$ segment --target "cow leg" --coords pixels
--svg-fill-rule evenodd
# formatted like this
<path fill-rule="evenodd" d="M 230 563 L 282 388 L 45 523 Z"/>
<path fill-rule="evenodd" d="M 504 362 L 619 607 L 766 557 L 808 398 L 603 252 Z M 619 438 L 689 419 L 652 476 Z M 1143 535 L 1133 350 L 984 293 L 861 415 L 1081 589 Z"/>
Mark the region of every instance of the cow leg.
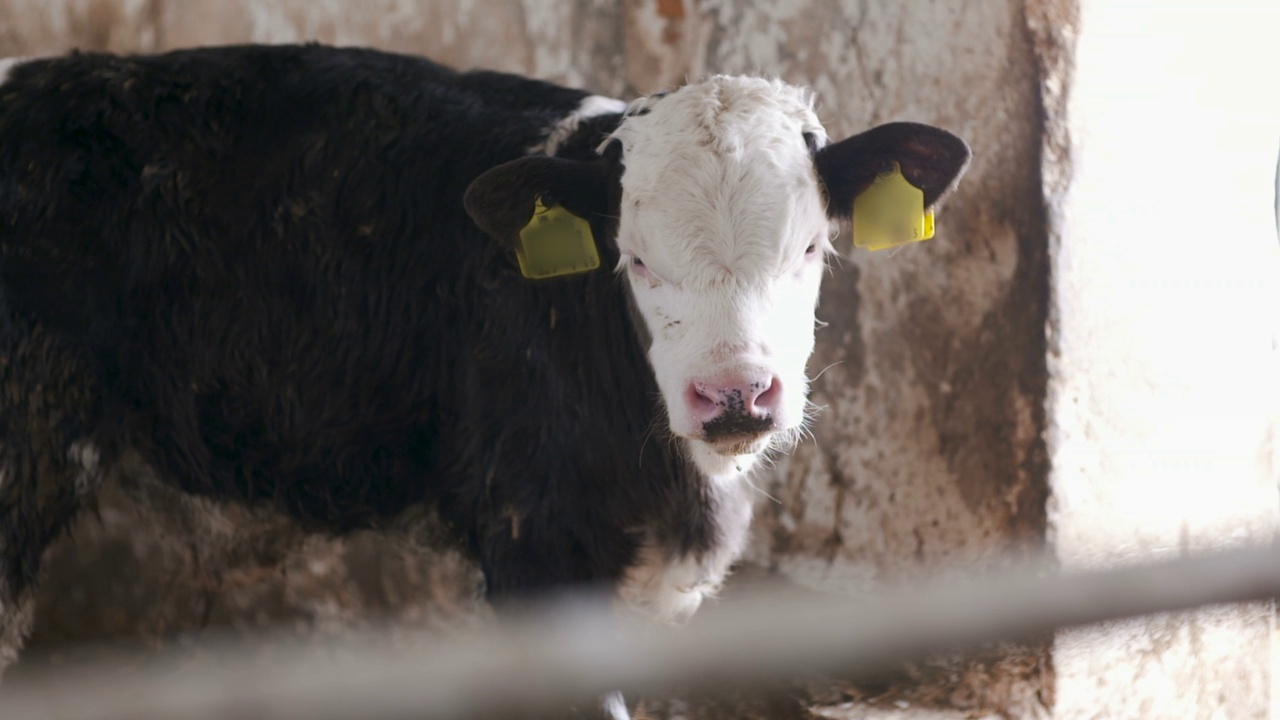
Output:
<path fill-rule="evenodd" d="M 594 565 L 580 551 L 574 538 L 564 528 L 586 525 L 559 518 L 538 520 L 515 515 L 504 505 L 501 510 L 484 514 L 486 521 L 482 526 L 486 531 L 480 549 L 481 566 L 485 577 L 488 598 L 500 616 L 520 612 L 527 600 L 571 589 L 602 590 L 615 581 L 608 565 Z M 571 708 L 566 716 L 576 720 L 630 720 L 631 716 L 621 692 L 610 692 L 592 703 Z M 630 541 L 622 534 L 612 537 L 605 533 L 597 539 L 601 546 L 615 546 L 618 552 L 618 576 L 624 560 L 630 557 Z M 565 712 L 554 715 L 557 720 L 565 716 Z"/>
<path fill-rule="evenodd" d="M 42 332 L 19 331 L 12 319 L 0 317 L 0 672 L 15 660 L 33 624 L 33 589 L 45 550 L 68 524 L 78 509 L 89 500 L 101 477 L 99 448 L 88 440 L 89 417 L 96 402 L 82 364 Z"/>
<path fill-rule="evenodd" d="M 605 696 L 602 701 L 601 706 L 600 717 L 606 720 L 629 720 L 631 716 L 630 712 L 627 707 L 623 695 L 619 692 L 614 692 Z"/>

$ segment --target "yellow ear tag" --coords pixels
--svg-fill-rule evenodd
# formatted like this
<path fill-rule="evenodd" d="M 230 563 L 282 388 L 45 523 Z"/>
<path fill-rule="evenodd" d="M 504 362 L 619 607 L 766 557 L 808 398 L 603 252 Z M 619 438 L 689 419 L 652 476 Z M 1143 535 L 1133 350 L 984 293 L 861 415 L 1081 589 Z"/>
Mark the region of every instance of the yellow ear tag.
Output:
<path fill-rule="evenodd" d="M 934 236 L 934 211 L 924 209 L 922 190 L 910 184 L 902 174 L 898 163 L 894 162 L 892 170 L 881 175 L 854 200 L 852 222 L 855 247 L 878 250 L 926 240 Z"/>
<path fill-rule="evenodd" d="M 571 213 L 561 206 L 546 208 L 540 196 L 536 201 L 533 215 L 528 224 L 519 233 L 520 242 L 516 250 L 517 257 L 522 274 L 528 279 L 540 279 L 588 272 L 599 267 L 600 259 L 589 224 L 586 220 Z"/>

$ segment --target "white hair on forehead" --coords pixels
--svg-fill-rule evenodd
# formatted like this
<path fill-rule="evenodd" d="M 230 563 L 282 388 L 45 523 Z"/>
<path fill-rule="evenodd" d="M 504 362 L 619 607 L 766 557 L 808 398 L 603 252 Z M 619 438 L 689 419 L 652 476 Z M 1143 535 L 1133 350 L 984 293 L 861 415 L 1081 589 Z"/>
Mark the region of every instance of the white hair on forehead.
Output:
<path fill-rule="evenodd" d="M 615 139 L 622 141 L 624 150 L 630 149 L 661 116 L 674 116 L 685 121 L 690 131 L 700 131 L 724 153 L 740 152 L 743 135 L 734 131 L 752 129 L 751 121 L 765 116 L 773 118 L 774 122 L 755 126 L 755 139 L 762 139 L 766 133 L 790 130 L 813 134 L 820 147 L 828 139 L 814 112 L 814 95 L 809 89 L 789 84 L 778 79 L 746 76 L 713 75 L 699 82 L 684 86 L 675 91 L 654 94 L 633 100 L 624 113 L 624 121 L 600 147 Z M 788 118 L 795 124 L 778 124 L 777 119 Z"/>
<path fill-rule="evenodd" d="M 828 139 L 813 110 L 813 95 L 808 90 L 773 79 L 720 75 L 660 96 L 633 101 L 622 124 L 610 138 L 622 142 L 624 212 L 650 210 L 626 239 L 636 251 L 654 254 L 653 260 L 667 264 L 669 273 L 685 275 L 707 265 L 770 274 L 813 238 L 790 225 L 826 227 L 818 202 L 802 202 L 809 194 L 816 198 L 817 180 L 805 134 L 811 134 L 820 148 Z M 697 273 L 704 281 L 715 282 L 719 274 Z"/>

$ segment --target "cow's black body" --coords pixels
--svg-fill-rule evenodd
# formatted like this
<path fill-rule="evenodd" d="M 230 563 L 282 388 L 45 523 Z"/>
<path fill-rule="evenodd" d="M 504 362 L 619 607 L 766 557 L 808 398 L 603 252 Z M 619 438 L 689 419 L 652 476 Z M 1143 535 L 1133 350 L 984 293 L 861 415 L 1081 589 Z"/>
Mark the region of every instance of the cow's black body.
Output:
<path fill-rule="evenodd" d="M 621 279 L 606 270 L 552 281 L 523 280 L 511 253 L 476 228 L 461 205 L 467 185 L 483 171 L 528 153 L 586 94 L 500 73 L 458 73 L 418 58 L 311 46 L 196 50 L 146 58 L 79 55 L 18 65 L 0 91 L 0 560 L 11 601 L 34 582 L 42 552 L 127 451 L 141 456 L 165 483 L 211 498 L 272 505 L 320 532 L 378 527 L 412 507 L 430 503 L 481 562 L 492 597 L 505 597 L 571 583 L 616 581 L 633 558 L 643 527 L 657 527 L 673 548 L 697 549 L 716 532 L 700 476 L 663 437 L 646 442 L 663 412 Z M 559 152 L 585 157 L 620 118 L 609 115 L 585 124 Z M 618 261 L 611 243 L 600 243 L 605 268 Z M 609 237 L 608 219 L 594 218 L 598 237 Z"/>

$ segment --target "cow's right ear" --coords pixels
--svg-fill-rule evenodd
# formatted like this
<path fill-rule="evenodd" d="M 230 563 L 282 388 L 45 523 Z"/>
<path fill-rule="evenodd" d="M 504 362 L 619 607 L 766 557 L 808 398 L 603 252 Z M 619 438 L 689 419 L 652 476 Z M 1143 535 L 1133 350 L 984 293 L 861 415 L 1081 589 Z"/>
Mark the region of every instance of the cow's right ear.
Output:
<path fill-rule="evenodd" d="M 561 205 L 570 212 L 595 224 L 601 219 L 617 215 L 616 209 L 610 210 L 611 203 L 616 203 L 617 178 L 611 163 L 604 161 L 581 161 L 545 156 L 534 156 L 511 161 L 488 170 L 473 181 L 465 192 L 464 203 L 467 213 L 483 231 L 503 244 L 514 247 L 520 231 L 529 223 L 538 200 L 548 207 Z"/>

